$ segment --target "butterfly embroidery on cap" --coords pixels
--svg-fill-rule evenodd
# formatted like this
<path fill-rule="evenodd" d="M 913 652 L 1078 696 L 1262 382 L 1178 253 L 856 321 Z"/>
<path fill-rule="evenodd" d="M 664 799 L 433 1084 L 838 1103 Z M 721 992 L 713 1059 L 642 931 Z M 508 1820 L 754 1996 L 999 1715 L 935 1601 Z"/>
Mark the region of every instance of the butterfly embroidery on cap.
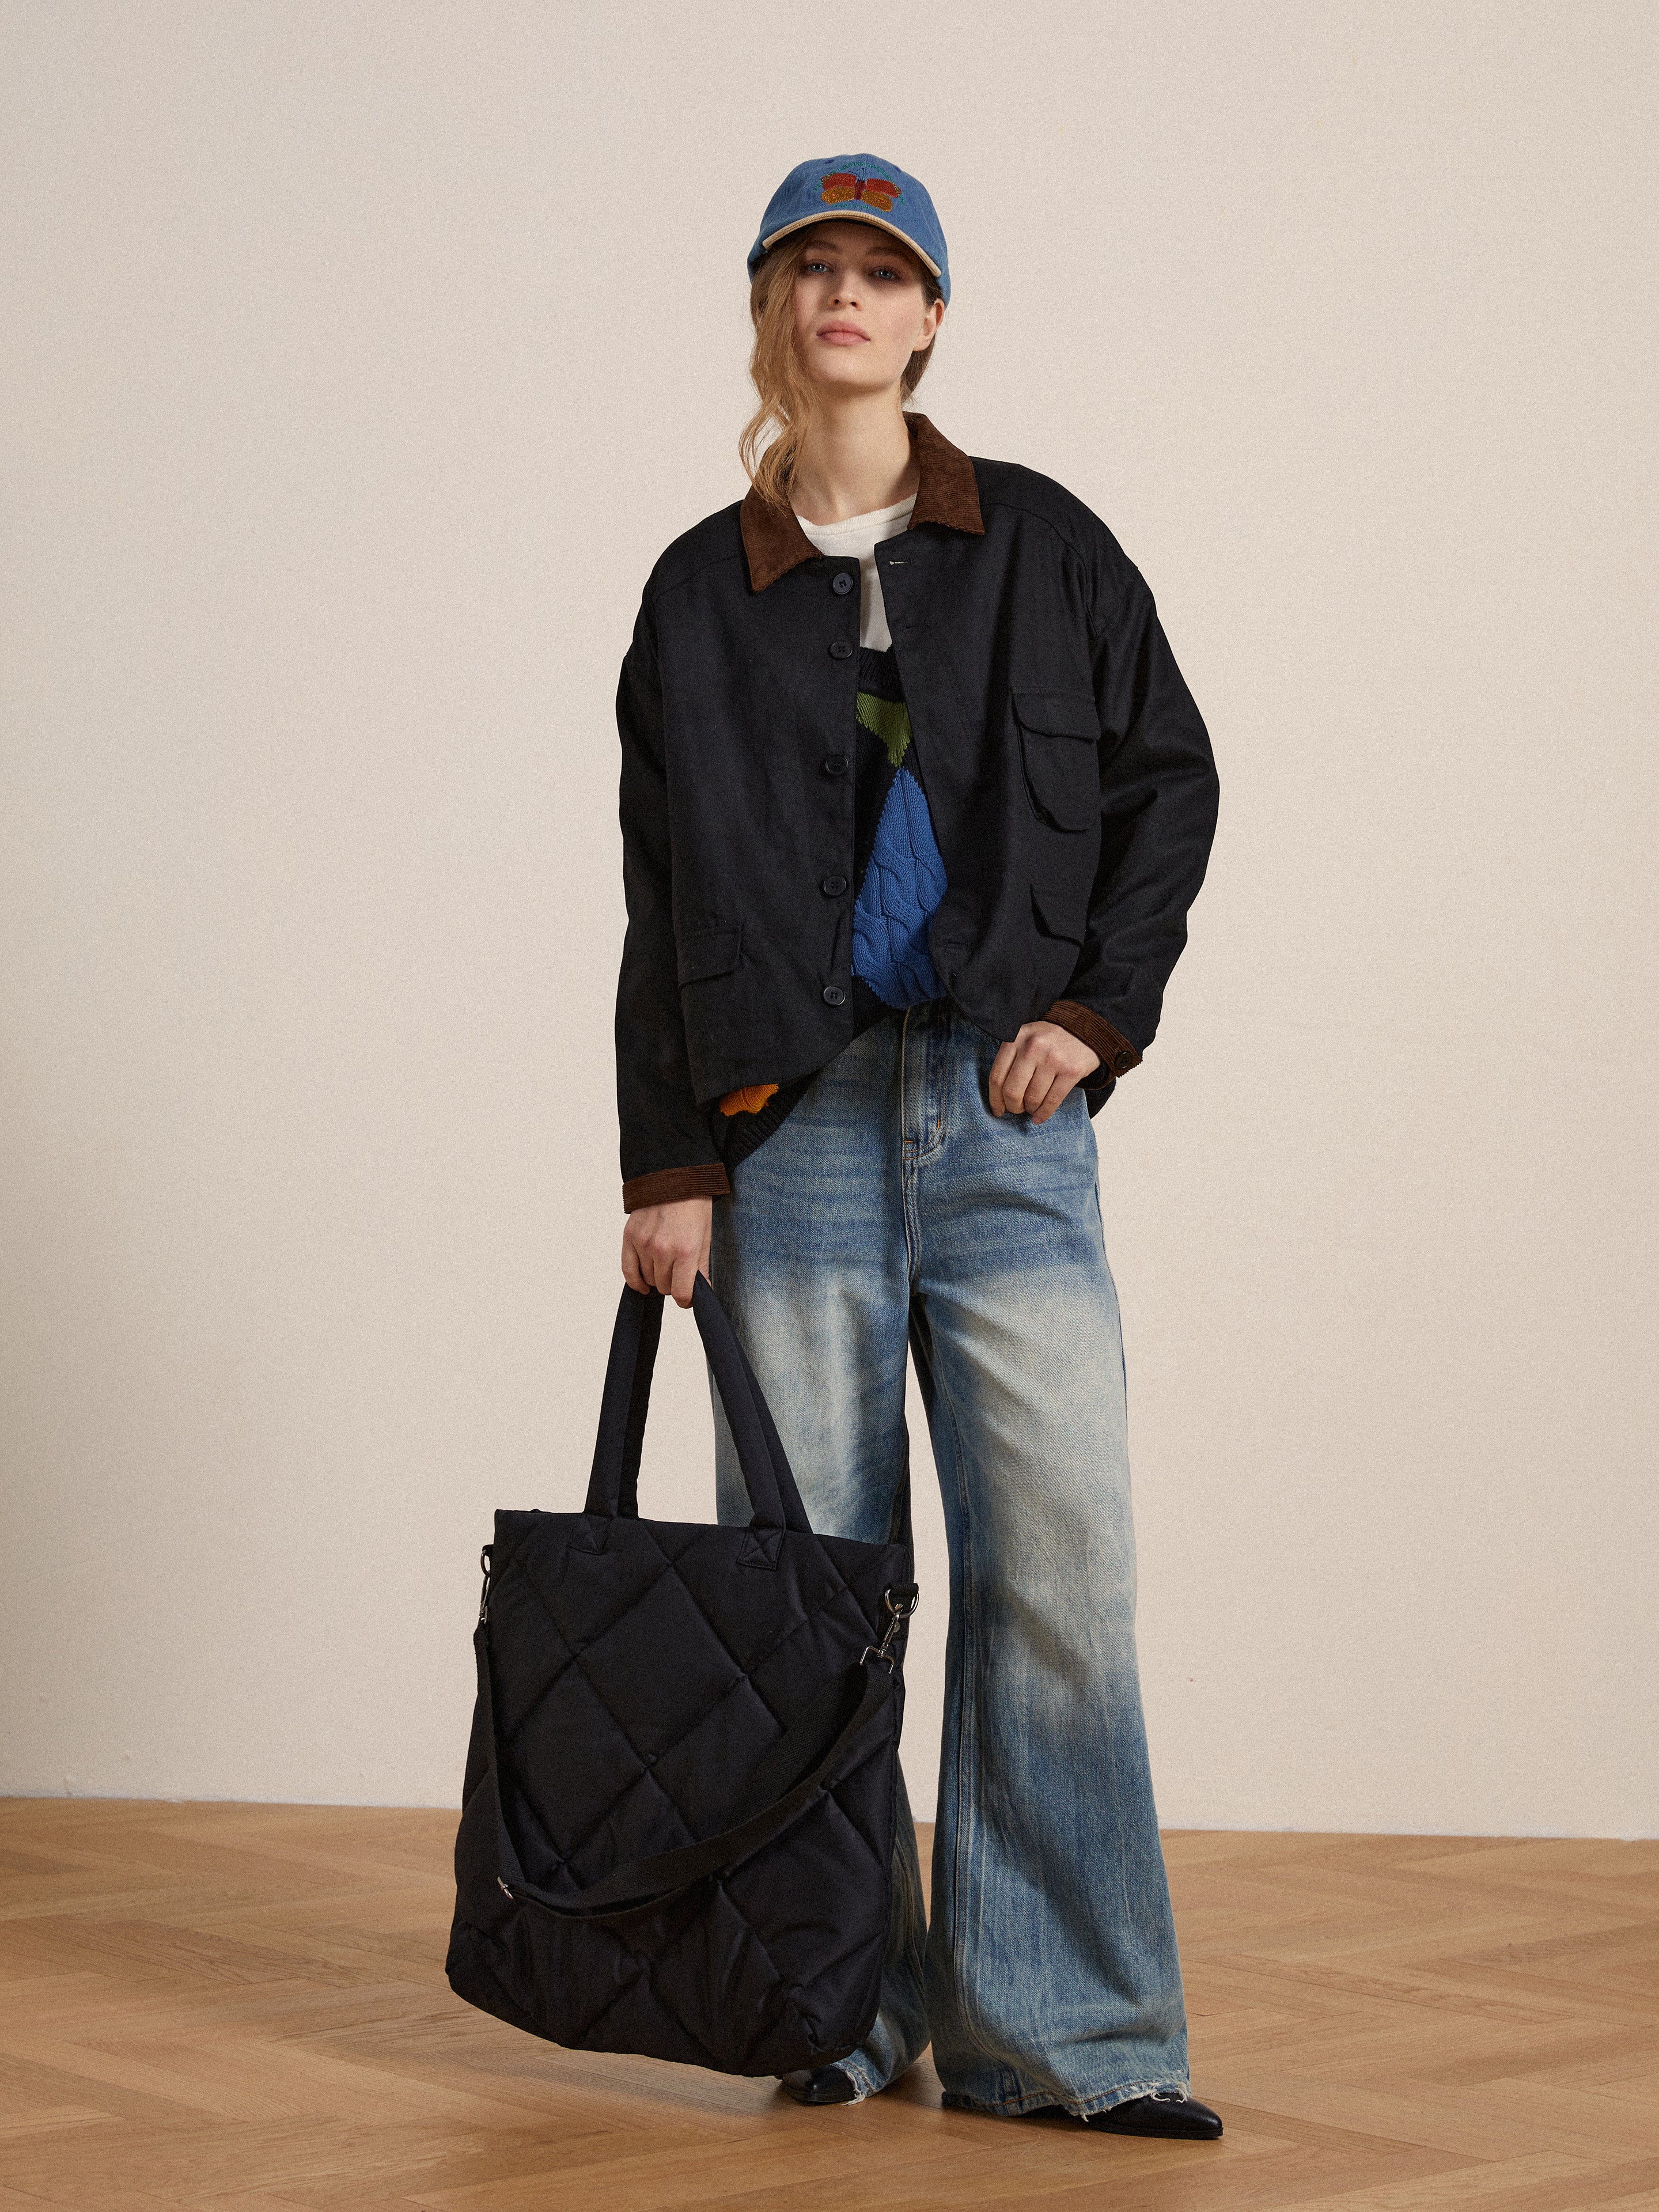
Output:
<path fill-rule="evenodd" d="M 861 199 L 884 212 L 890 210 L 902 191 L 896 182 L 878 176 L 862 179 L 852 173 L 830 173 L 821 179 L 821 197 L 825 203 L 833 204 Z"/>

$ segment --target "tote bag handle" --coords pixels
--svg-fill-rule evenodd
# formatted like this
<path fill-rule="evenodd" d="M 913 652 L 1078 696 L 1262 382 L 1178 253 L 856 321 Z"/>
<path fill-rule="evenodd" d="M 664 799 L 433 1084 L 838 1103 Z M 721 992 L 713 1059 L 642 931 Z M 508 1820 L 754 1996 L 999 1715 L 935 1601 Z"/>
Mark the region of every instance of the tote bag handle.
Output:
<path fill-rule="evenodd" d="M 623 1285 L 613 1332 L 585 1512 L 605 1517 L 638 1517 L 638 1474 L 665 1301 L 660 1292 L 640 1292 Z M 751 1508 L 753 1526 L 812 1533 L 794 1479 L 769 1407 L 726 1313 L 707 1278 L 699 1273 L 694 1284 L 693 1311 L 731 1431 Z"/>

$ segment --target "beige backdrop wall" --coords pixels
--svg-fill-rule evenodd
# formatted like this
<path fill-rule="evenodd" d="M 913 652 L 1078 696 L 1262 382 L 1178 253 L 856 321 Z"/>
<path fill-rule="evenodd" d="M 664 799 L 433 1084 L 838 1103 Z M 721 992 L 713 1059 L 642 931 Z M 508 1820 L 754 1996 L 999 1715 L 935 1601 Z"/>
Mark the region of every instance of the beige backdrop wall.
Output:
<path fill-rule="evenodd" d="M 620 1225 L 609 1022 L 622 923 L 611 695 L 642 582 L 665 543 L 742 490 L 746 246 L 773 185 L 803 155 L 873 148 L 927 179 L 947 225 L 957 292 L 921 402 L 957 443 L 1053 473 L 1103 515 L 1148 576 L 1221 763 L 1222 830 L 1158 1042 L 1097 1122 L 1108 1243 L 1126 1310 L 1147 1704 L 1163 1817 L 1188 1826 L 1632 1834 L 1658 1829 L 1654 1596 L 1656 812 L 1652 299 L 1655 9 L 1614 4 L 800 8 L 41 0 L 3 8 L 4 1540 L 2 1787 L 13 1790 L 455 1803 L 470 1698 L 468 1634 L 492 1507 L 579 1500 L 612 1307 Z M 647 1476 L 655 1510 L 709 1511 L 708 1401 L 689 1320 L 675 1314 Z M 937 1500 L 927 1500 L 908 1763 L 920 1805 L 932 1802 L 945 1601 Z"/>

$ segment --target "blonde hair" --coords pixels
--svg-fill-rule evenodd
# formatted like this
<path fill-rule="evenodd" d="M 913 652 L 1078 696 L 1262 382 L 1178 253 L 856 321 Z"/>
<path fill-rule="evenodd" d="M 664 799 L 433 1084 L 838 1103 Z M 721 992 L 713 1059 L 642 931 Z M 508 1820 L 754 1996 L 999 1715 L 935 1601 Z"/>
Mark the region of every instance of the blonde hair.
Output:
<path fill-rule="evenodd" d="M 739 454 L 745 472 L 763 499 L 775 508 L 789 510 L 788 486 L 813 412 L 811 388 L 795 344 L 794 292 L 796 276 L 819 227 L 815 225 L 778 243 L 759 264 L 750 285 L 750 311 L 756 334 L 749 370 L 761 403 L 740 434 Z M 912 355 L 900 381 L 902 398 L 908 398 L 925 373 L 934 348 L 931 345 Z M 908 250 L 895 240 L 892 248 L 916 270 L 928 306 L 943 296 L 938 281 Z"/>

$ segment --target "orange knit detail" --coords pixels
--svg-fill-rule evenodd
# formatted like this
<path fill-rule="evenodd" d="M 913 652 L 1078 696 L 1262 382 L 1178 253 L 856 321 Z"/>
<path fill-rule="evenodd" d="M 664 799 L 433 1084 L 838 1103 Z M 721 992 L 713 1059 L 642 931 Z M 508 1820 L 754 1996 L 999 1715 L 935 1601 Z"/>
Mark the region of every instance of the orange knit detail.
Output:
<path fill-rule="evenodd" d="M 728 1092 L 719 1103 L 723 1115 L 731 1116 L 741 1112 L 757 1113 L 779 1088 L 778 1085 L 775 1082 L 746 1085 Z"/>

